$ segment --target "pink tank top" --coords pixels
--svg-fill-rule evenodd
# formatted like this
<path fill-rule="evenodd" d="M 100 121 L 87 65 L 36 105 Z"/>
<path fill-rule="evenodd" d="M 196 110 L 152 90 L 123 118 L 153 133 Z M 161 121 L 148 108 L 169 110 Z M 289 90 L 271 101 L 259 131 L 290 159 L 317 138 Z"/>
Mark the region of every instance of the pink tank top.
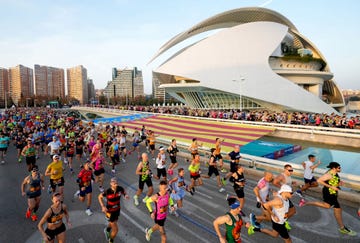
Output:
<path fill-rule="evenodd" d="M 95 162 L 95 168 L 93 169 L 97 170 L 101 170 L 99 169 L 103 168 L 103 159 L 99 158 L 97 158 Z"/>
<path fill-rule="evenodd" d="M 167 215 L 167 212 L 169 204 L 169 195 L 167 191 L 166 194 L 163 196 L 162 196 L 158 193 L 157 192 L 158 198 L 157 203 L 155 203 L 156 209 L 156 219 L 159 220 L 165 219 Z"/>

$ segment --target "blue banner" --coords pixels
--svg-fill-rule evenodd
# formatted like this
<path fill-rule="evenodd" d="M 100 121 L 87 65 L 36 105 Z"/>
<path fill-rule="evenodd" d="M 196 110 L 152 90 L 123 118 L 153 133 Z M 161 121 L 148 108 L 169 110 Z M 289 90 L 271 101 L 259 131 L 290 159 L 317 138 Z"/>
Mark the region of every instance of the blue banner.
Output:
<path fill-rule="evenodd" d="M 93 123 L 97 124 L 100 123 L 114 123 L 131 121 L 141 119 L 146 118 L 150 116 L 153 116 L 153 114 L 134 114 L 130 115 L 122 116 L 107 118 L 101 118 L 95 119 L 94 118 Z"/>

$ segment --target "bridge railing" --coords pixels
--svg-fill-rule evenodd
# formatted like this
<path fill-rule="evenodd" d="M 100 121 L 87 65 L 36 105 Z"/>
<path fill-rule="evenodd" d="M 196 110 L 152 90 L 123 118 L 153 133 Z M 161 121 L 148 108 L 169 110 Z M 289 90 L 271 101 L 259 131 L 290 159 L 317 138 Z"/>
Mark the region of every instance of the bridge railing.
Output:
<path fill-rule="evenodd" d="M 352 129 L 331 128 L 323 127 L 300 126 L 298 125 L 256 122 L 232 120 L 217 119 L 189 116 L 180 116 L 200 120 L 216 120 L 220 122 L 234 122 L 255 125 L 275 127 L 278 129 L 283 129 L 289 131 L 294 131 L 298 132 L 301 131 L 309 133 L 313 132 L 328 133 L 334 136 L 348 136 L 346 137 L 355 136 L 360 138 L 360 131 Z M 301 180 L 303 179 L 303 169 L 302 165 L 298 164 L 265 158 L 241 153 L 241 163 L 251 169 L 258 170 L 266 170 L 278 173 L 282 172 L 285 164 L 291 164 L 294 169 L 294 176 Z M 346 173 L 341 173 L 341 178 L 344 183 L 344 187 L 354 191 L 360 192 L 360 176 Z M 124 110 L 90 107 L 76 107 L 85 110 L 90 110 L 96 112 L 103 112 L 115 114 L 143 113 L 145 112 L 140 112 Z M 187 149 L 190 144 L 182 143 L 178 142 L 177 144 L 181 151 L 180 155 L 190 157 Z M 157 143 L 168 147 L 171 141 L 168 139 L 157 137 L 156 139 Z M 210 148 L 200 148 L 199 151 L 202 156 L 209 157 L 210 155 Z M 313 174 L 317 177 L 323 175 L 328 170 L 317 168 Z M 179 117 L 178 115 L 166 114 L 160 114 L 162 115 L 172 117 Z M 224 152 L 222 157 L 226 158 L 226 154 Z M 159 113 L 148 113 L 150 114 L 159 115 Z M 225 158 L 225 163 L 230 163 Z"/>

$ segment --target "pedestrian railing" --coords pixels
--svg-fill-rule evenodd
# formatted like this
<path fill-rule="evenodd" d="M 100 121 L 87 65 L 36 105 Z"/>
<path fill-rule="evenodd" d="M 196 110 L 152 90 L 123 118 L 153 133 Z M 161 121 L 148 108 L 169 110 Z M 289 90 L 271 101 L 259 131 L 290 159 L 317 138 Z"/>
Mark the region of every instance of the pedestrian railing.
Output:
<path fill-rule="evenodd" d="M 188 116 L 180 116 L 200 120 L 215 120 L 221 122 L 241 123 L 253 125 L 274 127 L 279 130 L 295 132 L 301 132 L 315 134 L 323 134 L 335 136 L 340 136 L 360 138 L 360 130 L 355 129 L 335 128 L 311 126 L 304 126 L 288 124 L 268 123 L 233 120 L 229 120 L 208 118 Z M 282 172 L 285 164 L 291 164 L 294 169 L 294 176 L 301 180 L 303 179 L 303 169 L 302 165 L 298 164 L 265 158 L 241 153 L 241 161 L 242 165 L 247 166 L 252 169 L 257 170 L 265 170 L 278 173 Z M 360 176 L 351 174 L 341 173 L 341 179 L 344 183 L 344 187 L 356 192 L 360 192 Z M 76 107 L 76 109 L 89 110 L 96 112 L 102 112 L 116 114 L 143 113 L 145 112 L 139 112 L 126 110 L 112 109 L 93 107 Z M 190 144 L 187 144 L 178 142 L 177 144 L 180 150 L 180 156 L 187 156 L 190 158 L 189 152 L 187 149 Z M 170 140 L 159 137 L 156 140 L 158 145 L 169 146 Z M 199 151 L 201 156 L 210 157 L 210 148 L 200 148 Z M 317 168 L 314 172 L 314 174 L 317 178 L 326 173 L 326 169 Z M 172 117 L 178 117 L 178 115 L 166 114 L 160 114 L 162 115 Z M 224 163 L 230 163 L 225 158 Z M 148 113 L 150 114 L 159 115 L 159 113 Z M 222 157 L 226 158 L 225 152 Z"/>

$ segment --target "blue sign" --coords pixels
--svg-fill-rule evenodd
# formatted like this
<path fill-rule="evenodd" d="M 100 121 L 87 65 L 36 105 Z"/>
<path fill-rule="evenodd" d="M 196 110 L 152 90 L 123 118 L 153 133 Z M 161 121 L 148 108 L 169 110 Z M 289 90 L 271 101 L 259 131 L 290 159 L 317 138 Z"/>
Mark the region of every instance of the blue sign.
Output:
<path fill-rule="evenodd" d="M 131 114 L 133 115 L 122 116 L 107 118 L 101 118 L 95 119 L 92 121 L 96 124 L 101 123 L 118 123 L 130 121 L 137 120 L 149 117 L 150 116 L 154 116 L 151 114 Z"/>

